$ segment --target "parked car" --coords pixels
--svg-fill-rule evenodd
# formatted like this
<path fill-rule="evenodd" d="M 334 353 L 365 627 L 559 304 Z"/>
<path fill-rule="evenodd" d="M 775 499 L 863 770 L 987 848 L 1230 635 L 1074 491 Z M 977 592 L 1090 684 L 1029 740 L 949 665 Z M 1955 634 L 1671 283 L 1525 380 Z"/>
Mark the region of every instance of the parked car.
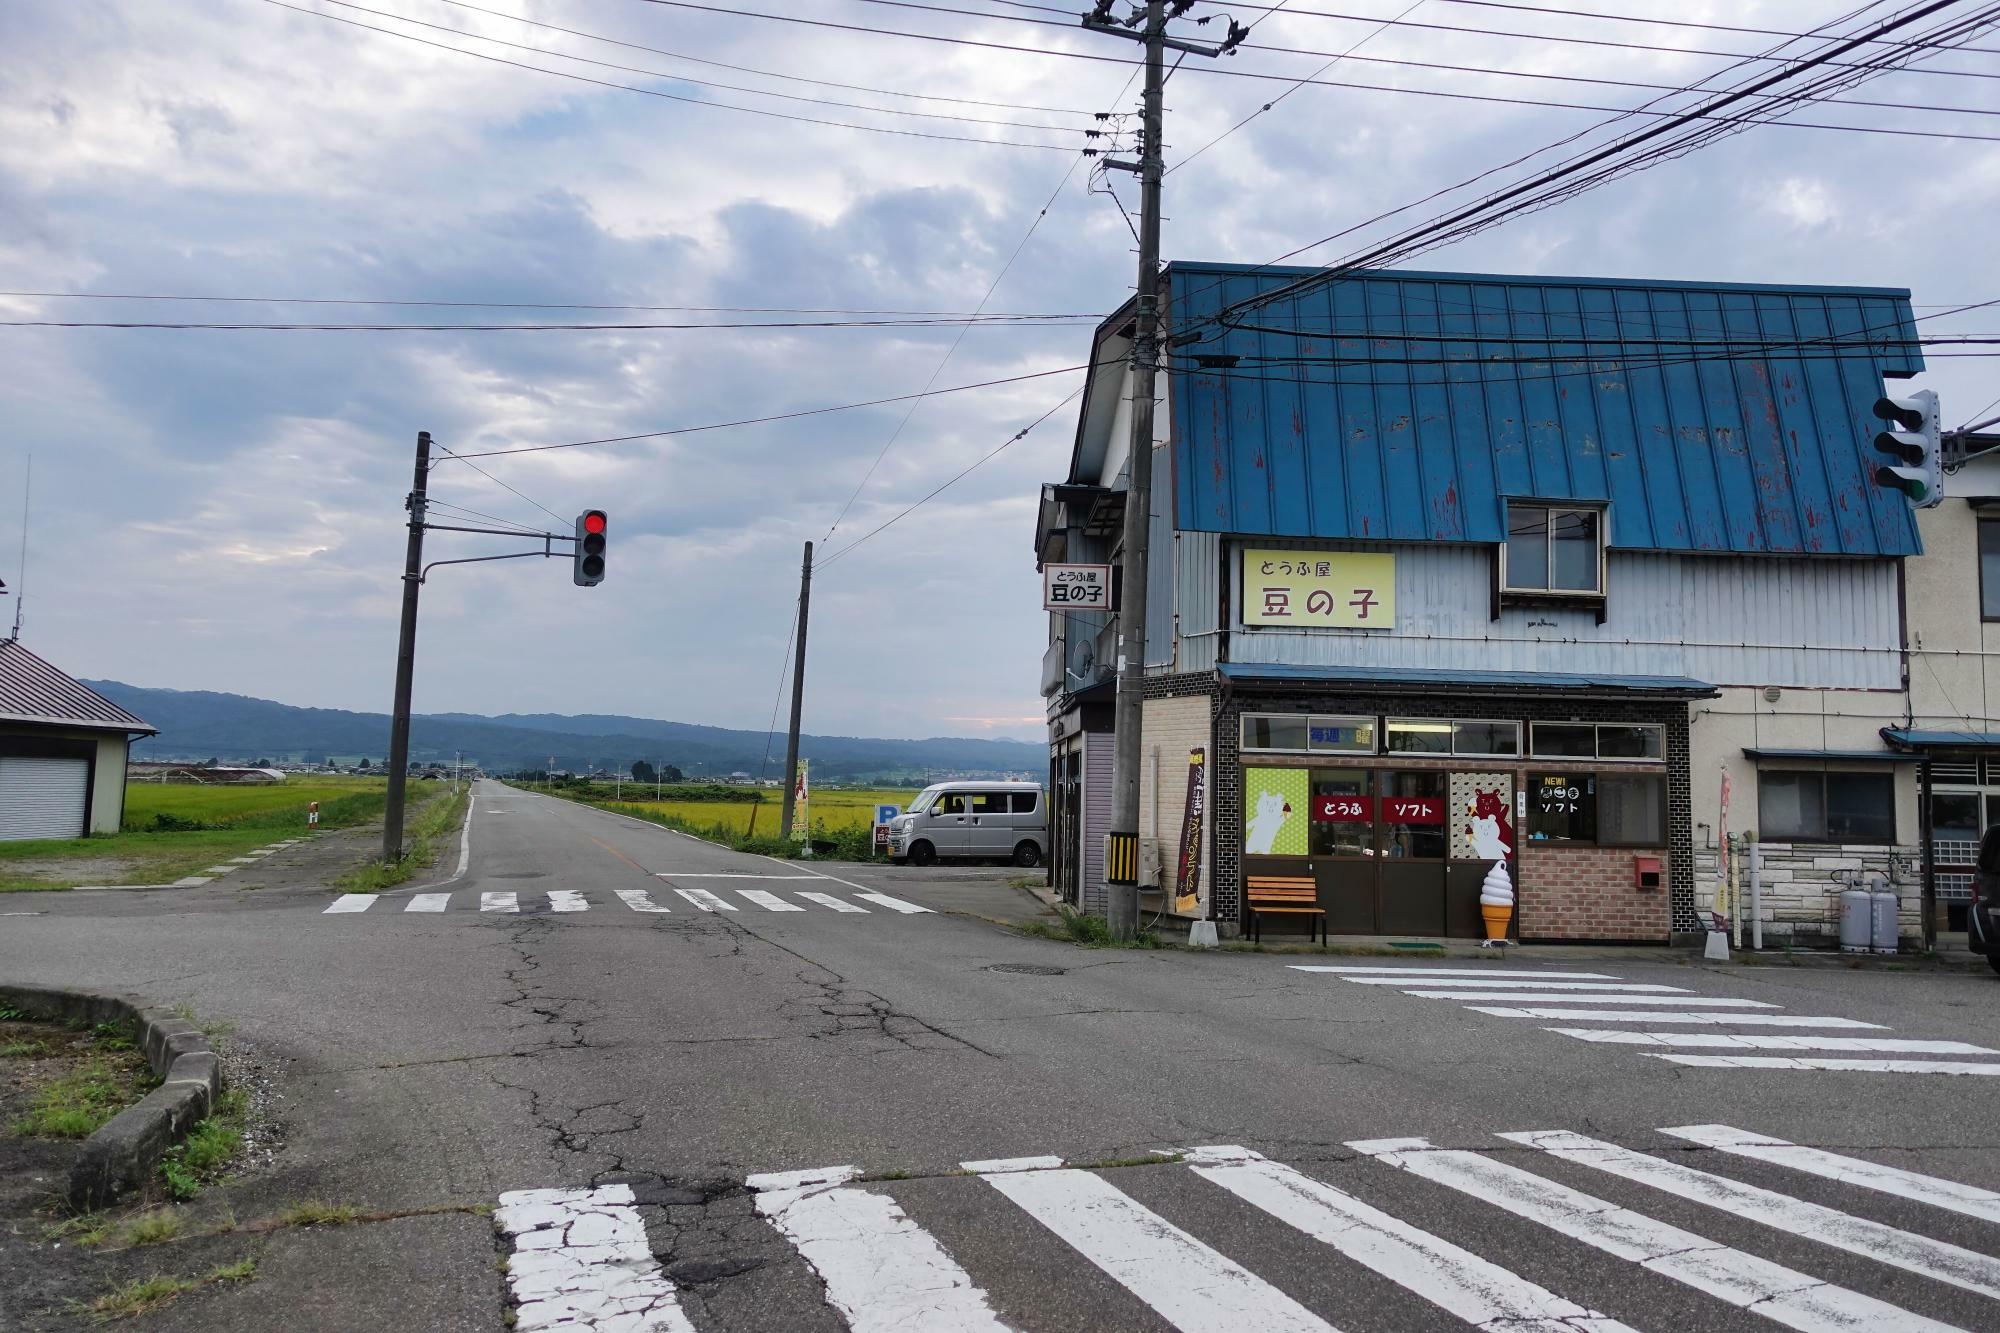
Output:
<path fill-rule="evenodd" d="M 1994 969 L 2000 972 L 2000 823 L 1987 828 L 1981 842 L 1975 870 L 1972 898 L 1967 915 L 1968 944 L 1975 951 L 1984 952 Z"/>
<path fill-rule="evenodd" d="M 890 856 L 895 862 L 929 866 L 942 858 L 1004 859 L 1026 868 L 1040 864 L 1048 854 L 1048 805 L 1042 788 L 1036 783 L 959 781 L 933 785 L 923 790 L 889 826 Z"/>

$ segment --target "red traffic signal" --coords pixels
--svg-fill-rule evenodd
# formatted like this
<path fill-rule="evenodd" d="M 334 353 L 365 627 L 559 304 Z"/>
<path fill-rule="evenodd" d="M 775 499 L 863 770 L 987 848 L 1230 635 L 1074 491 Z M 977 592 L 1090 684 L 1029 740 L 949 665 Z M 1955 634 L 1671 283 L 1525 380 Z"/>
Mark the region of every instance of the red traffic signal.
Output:
<path fill-rule="evenodd" d="M 584 513 L 582 520 L 585 532 L 589 534 L 603 534 L 606 529 L 606 515 L 601 511 L 591 510 Z"/>
<path fill-rule="evenodd" d="M 607 517 L 603 510 L 586 510 L 576 518 L 573 581 L 577 586 L 593 586 L 602 581 L 605 569 Z"/>

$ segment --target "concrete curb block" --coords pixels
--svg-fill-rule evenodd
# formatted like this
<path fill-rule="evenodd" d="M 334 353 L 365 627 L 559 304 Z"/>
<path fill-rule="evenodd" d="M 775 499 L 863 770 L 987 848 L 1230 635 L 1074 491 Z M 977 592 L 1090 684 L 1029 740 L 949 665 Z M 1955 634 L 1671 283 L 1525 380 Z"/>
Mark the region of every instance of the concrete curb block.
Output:
<path fill-rule="evenodd" d="M 0 983 L 0 1004 L 40 1019 L 90 1025 L 127 1022 L 137 1027 L 141 1052 L 164 1083 L 91 1135 L 71 1172 L 67 1202 L 80 1212 L 99 1208 L 144 1185 L 165 1153 L 211 1112 L 223 1086 L 219 1062 L 204 1033 L 178 1014 L 134 996 L 39 986 Z"/>

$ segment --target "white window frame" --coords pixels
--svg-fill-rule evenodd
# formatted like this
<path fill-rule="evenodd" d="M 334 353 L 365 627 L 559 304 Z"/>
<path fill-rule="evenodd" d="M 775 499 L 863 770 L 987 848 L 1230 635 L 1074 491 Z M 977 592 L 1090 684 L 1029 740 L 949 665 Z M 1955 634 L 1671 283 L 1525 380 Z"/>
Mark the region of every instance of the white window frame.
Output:
<path fill-rule="evenodd" d="M 1547 726 L 1580 727 L 1585 726 L 1592 728 L 1593 752 L 1588 756 L 1547 753 L 1534 749 L 1525 757 L 1557 764 L 1590 762 L 1659 764 L 1666 762 L 1666 729 L 1664 724 L 1639 722 L 1606 723 L 1553 719 L 1529 722 L 1529 746 L 1534 747 L 1535 728 Z M 1607 726 L 1626 728 L 1642 727 L 1659 734 L 1661 755 L 1655 757 L 1637 756 L 1606 756 L 1602 754 L 1601 729 Z"/>
<path fill-rule="evenodd" d="M 1555 502 L 1532 500 L 1508 503 L 1507 512 L 1510 522 L 1514 511 L 1536 510 L 1549 518 L 1545 533 L 1545 562 L 1552 575 L 1554 565 L 1553 538 L 1553 519 L 1561 513 L 1586 513 L 1594 516 L 1596 531 L 1596 587 L 1588 590 L 1555 588 L 1546 586 L 1520 586 L 1513 584 L 1506 557 L 1512 537 L 1504 532 L 1499 547 L 1500 583 L 1503 596 L 1571 599 L 1602 602 L 1607 596 L 1608 506 L 1586 502 Z"/>
<path fill-rule="evenodd" d="M 1510 719 L 1427 717 L 1410 716 L 1406 717 L 1384 717 L 1381 728 L 1383 753 L 1419 758 L 1426 757 L 1439 758 L 1454 757 L 1517 760 L 1527 757 L 1522 752 L 1522 722 Z M 1399 724 L 1413 724 L 1426 725 L 1442 723 L 1452 727 L 1452 748 L 1446 752 L 1387 749 L 1390 729 Z M 1459 751 L 1456 746 L 1456 730 L 1459 725 L 1479 725 L 1513 728 L 1516 740 L 1515 752 L 1508 754 L 1485 751 Z"/>
<path fill-rule="evenodd" d="M 1300 713 L 1246 712 L 1239 715 L 1239 754 L 1287 754 L 1333 756 L 1375 755 L 1381 752 L 1383 728 L 1381 718 L 1376 715 L 1319 715 Z M 1244 744 L 1244 732 L 1249 721 L 1263 718 L 1296 719 L 1305 722 L 1307 737 L 1305 746 L 1300 748 L 1261 747 Z M 1311 729 L 1314 723 L 1365 724 L 1374 729 L 1374 742 L 1366 749 L 1336 749 L 1312 748 Z"/>

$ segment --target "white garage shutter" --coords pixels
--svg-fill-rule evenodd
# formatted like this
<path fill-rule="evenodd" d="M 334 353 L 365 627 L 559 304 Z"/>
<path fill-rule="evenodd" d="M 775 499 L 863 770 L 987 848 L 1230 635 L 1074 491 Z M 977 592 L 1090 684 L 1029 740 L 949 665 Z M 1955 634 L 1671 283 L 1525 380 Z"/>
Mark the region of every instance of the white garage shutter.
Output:
<path fill-rule="evenodd" d="M 90 765 L 84 758 L 0 757 L 0 840 L 80 837 L 84 832 Z"/>

